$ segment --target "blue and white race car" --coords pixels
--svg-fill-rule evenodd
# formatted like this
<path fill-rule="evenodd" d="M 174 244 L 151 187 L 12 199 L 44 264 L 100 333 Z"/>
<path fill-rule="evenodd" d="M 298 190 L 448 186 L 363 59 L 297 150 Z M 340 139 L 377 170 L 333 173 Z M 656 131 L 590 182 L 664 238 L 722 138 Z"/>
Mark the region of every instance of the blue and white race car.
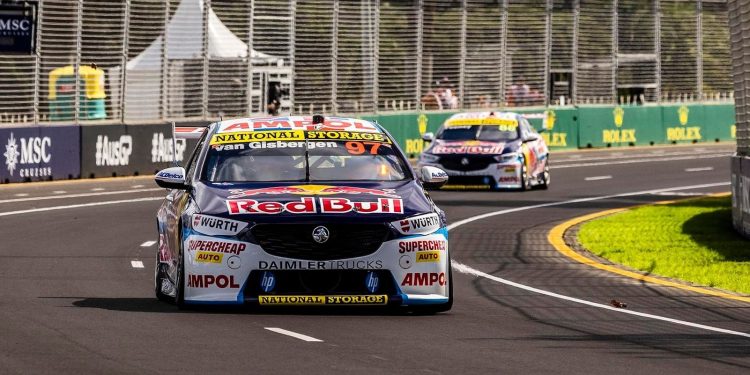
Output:
<path fill-rule="evenodd" d="M 367 305 L 404 306 L 427 312 L 447 311 L 452 307 L 452 278 L 445 216 L 424 191 L 426 187 L 438 187 L 447 181 L 446 173 L 435 167 L 425 167 L 415 173 L 391 136 L 378 124 L 358 119 L 315 116 L 237 119 L 211 124 L 203 133 L 195 151 L 185 167 L 173 167 L 160 171 L 155 178 L 158 185 L 170 189 L 157 215 L 159 245 L 155 274 L 155 292 L 158 299 L 175 302 L 180 307 L 191 304 L 251 304 L 265 306 Z"/>
<path fill-rule="evenodd" d="M 490 188 L 495 190 L 508 189 L 526 190 L 535 187 L 546 189 L 551 181 L 549 169 L 549 150 L 544 140 L 522 115 L 511 112 L 469 112 L 456 114 L 446 120 L 435 136 L 431 133 L 424 133 L 423 140 L 433 143 L 421 155 L 418 163 L 420 167 L 431 166 L 443 169 L 450 177 L 450 187 Z"/>

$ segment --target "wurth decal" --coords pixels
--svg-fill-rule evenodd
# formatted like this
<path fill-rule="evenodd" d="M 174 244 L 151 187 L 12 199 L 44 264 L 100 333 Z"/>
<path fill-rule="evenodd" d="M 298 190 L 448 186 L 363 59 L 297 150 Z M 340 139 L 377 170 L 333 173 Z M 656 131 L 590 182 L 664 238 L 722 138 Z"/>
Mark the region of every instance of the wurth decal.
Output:
<path fill-rule="evenodd" d="M 441 223 L 438 214 L 434 213 L 422 215 L 406 219 L 391 223 L 402 234 L 429 234 L 440 228 Z"/>

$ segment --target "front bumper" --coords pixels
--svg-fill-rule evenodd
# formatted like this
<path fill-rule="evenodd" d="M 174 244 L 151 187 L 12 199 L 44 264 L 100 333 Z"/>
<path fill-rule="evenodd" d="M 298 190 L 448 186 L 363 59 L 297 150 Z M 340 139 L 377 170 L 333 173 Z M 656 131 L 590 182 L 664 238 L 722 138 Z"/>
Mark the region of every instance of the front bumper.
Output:
<path fill-rule="evenodd" d="M 446 168 L 441 163 L 429 163 L 419 162 L 417 167 L 427 166 L 431 166 L 439 168 L 445 171 L 449 177 L 448 182 L 443 188 L 449 189 L 477 185 L 484 185 L 494 189 L 517 189 L 522 187 L 522 181 L 521 174 L 523 170 L 523 166 L 520 160 L 508 163 L 493 163 L 482 169 L 469 171 L 464 171 Z"/>
<path fill-rule="evenodd" d="M 205 236 L 185 228 L 183 248 L 185 252 L 185 302 L 191 304 L 257 304 L 261 306 L 372 305 L 404 306 L 447 303 L 449 299 L 449 254 L 446 228 L 442 228 L 428 235 L 413 235 L 386 241 L 372 254 L 355 258 L 331 260 L 304 260 L 280 257 L 269 254 L 258 245 L 229 238 Z M 204 251 L 194 245 L 198 241 L 221 242 L 229 245 L 210 247 L 221 251 Z"/>

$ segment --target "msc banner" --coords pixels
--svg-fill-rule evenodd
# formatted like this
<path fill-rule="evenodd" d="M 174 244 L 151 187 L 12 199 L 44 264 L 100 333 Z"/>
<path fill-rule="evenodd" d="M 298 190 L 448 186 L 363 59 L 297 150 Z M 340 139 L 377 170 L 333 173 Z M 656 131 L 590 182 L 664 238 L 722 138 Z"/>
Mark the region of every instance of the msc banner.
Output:
<path fill-rule="evenodd" d="M 175 149 L 177 162 L 183 165 L 189 157 L 195 144 L 189 145 L 185 139 L 177 138 L 173 143 L 171 125 L 167 124 L 151 124 L 147 125 L 94 125 L 81 127 L 81 173 L 83 177 L 100 177 L 153 174 L 159 170 L 172 165 L 173 144 L 177 146 Z"/>
<path fill-rule="evenodd" d="M 12 182 L 35 181 L 76 178 L 80 177 L 80 138 L 79 127 L 73 126 L 47 126 L 39 127 L 0 128 L 0 142 L 4 144 L 3 153 L 4 168 L 0 168 L 0 182 L 5 183 Z"/>
<path fill-rule="evenodd" d="M 24 2 L 17 4 L 0 4 L 0 53 L 8 53 L 33 54 L 36 49 L 35 47 L 37 15 L 37 3 Z"/>

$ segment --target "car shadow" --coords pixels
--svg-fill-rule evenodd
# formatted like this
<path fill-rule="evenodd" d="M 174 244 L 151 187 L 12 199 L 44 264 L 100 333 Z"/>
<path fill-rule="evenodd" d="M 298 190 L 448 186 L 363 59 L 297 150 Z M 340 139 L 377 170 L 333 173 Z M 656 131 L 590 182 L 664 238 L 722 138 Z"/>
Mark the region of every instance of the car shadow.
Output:
<path fill-rule="evenodd" d="M 152 298 L 103 298 L 93 297 L 87 298 L 63 297 L 56 298 L 71 298 L 76 300 L 72 302 L 73 306 L 81 308 L 91 308 L 115 311 L 158 313 L 182 313 L 199 312 L 204 313 L 227 314 L 274 315 L 322 315 L 345 316 L 415 316 L 434 315 L 417 311 L 398 308 L 372 307 L 273 307 L 241 306 L 193 305 L 186 309 L 180 310 L 175 305 Z M 433 314 L 436 315 L 446 315 L 446 313 Z"/>

